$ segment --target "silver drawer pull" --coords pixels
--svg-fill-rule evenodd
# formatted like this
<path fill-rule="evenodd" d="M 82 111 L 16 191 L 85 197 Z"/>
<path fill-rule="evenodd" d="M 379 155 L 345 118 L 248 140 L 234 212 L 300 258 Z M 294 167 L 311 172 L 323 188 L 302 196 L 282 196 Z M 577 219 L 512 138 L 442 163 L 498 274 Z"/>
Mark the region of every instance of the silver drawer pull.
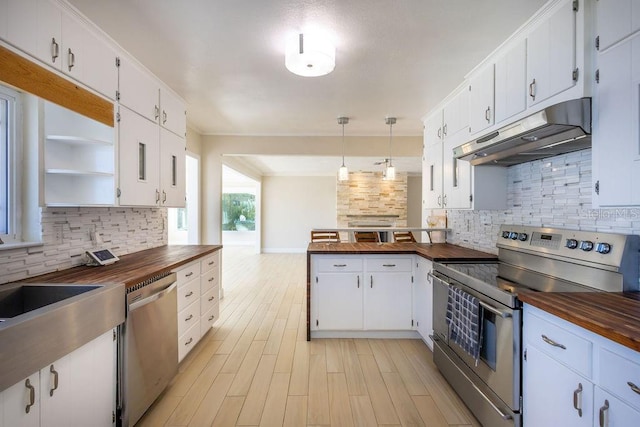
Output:
<path fill-rule="evenodd" d="M 627 382 L 627 384 L 631 389 L 634 392 L 638 394 L 640 394 L 640 387 L 639 387 L 632 382 Z"/>
<path fill-rule="evenodd" d="M 191 291 L 189 293 L 185 295 L 185 298 L 191 297 L 194 293 L 195 292 Z"/>
<path fill-rule="evenodd" d="M 209 266 L 214 265 L 215 262 L 214 261 L 210 261 L 208 264 Z"/>
<path fill-rule="evenodd" d="M 210 277 L 212 278 L 208 279 L 208 282 L 212 282 L 216 279 L 214 277 Z"/>
<path fill-rule="evenodd" d="M 26 379 L 25 383 L 25 387 L 29 390 L 29 402 L 26 406 L 24 411 L 28 414 L 29 413 L 32 406 L 34 406 L 35 402 L 35 387 L 31 384 L 30 379 Z"/>
<path fill-rule="evenodd" d="M 548 344 L 552 346 L 560 348 L 564 350 L 566 350 L 566 346 L 564 346 L 564 345 L 554 341 L 549 338 L 545 335 L 541 335 L 542 340 Z"/>
<path fill-rule="evenodd" d="M 383 264 L 383 267 L 396 267 L 396 264 Z"/>
<path fill-rule="evenodd" d="M 212 315 L 208 318 L 208 321 L 212 321 L 215 317 L 216 316 Z"/>
<path fill-rule="evenodd" d="M 190 338 L 186 343 L 185 341 L 185 346 L 187 346 L 193 342 L 193 338 Z"/>
<path fill-rule="evenodd" d="M 575 391 L 574 389 L 573 398 L 573 403 L 574 409 L 576 409 L 578 413 L 579 417 L 582 417 L 582 394 L 583 388 L 581 383 L 579 383 L 578 387 Z"/>
<path fill-rule="evenodd" d="M 215 298 L 216 297 L 212 296 L 210 297 L 209 297 L 208 301 L 210 302 L 214 300 Z"/>
<path fill-rule="evenodd" d="M 185 277 L 189 277 L 193 275 L 195 273 L 191 272 L 188 272 L 190 273 L 185 274 Z"/>
<path fill-rule="evenodd" d="M 186 319 L 185 317 L 185 322 L 189 321 L 194 317 L 193 314 L 190 314 Z"/>
<path fill-rule="evenodd" d="M 608 400 L 605 400 L 604 404 L 599 410 L 599 426 L 602 427 L 608 427 L 609 423 L 608 417 L 609 409 L 609 404 Z"/>
<path fill-rule="evenodd" d="M 49 393 L 51 397 L 54 395 L 54 391 L 58 389 L 58 384 L 59 380 L 58 377 L 59 377 L 58 373 L 55 369 L 53 364 L 51 365 L 50 366 L 50 373 L 53 374 L 53 387 L 51 388 Z"/>
<path fill-rule="evenodd" d="M 348 265 L 346 264 L 333 264 L 333 267 L 345 267 Z"/>

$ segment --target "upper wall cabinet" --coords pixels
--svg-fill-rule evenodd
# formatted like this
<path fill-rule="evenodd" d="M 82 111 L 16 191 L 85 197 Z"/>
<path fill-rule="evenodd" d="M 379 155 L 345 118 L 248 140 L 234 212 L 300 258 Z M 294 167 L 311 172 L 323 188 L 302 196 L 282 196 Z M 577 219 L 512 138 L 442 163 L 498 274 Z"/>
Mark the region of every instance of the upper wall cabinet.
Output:
<path fill-rule="evenodd" d="M 601 51 L 607 49 L 613 44 L 619 41 L 640 29 L 640 3 L 636 0 L 596 0 L 597 26 L 597 38 L 596 46 Z"/>
<path fill-rule="evenodd" d="M 559 3 L 549 17 L 540 21 L 527 36 L 527 80 L 529 88 L 528 106 L 533 106 L 575 85 L 579 71 L 576 66 L 576 13 L 580 3 L 572 0 L 566 0 Z"/>
<path fill-rule="evenodd" d="M 495 61 L 495 123 L 498 124 L 522 112 L 526 109 L 526 39 L 522 39 L 511 47 Z"/>
<path fill-rule="evenodd" d="M 469 81 L 469 130 L 471 134 L 477 133 L 489 127 L 494 124 L 494 66 L 491 64 L 473 75 Z"/>

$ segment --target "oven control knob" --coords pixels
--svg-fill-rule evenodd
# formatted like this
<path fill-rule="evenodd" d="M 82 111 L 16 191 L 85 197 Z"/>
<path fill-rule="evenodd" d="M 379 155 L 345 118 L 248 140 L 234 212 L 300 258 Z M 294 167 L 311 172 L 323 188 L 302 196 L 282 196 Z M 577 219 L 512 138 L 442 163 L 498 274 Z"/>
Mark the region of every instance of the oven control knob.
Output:
<path fill-rule="evenodd" d="M 607 243 L 599 243 L 597 244 L 596 245 L 596 252 L 603 254 L 606 254 L 610 252 L 611 250 L 611 245 Z"/>
<path fill-rule="evenodd" d="M 509 237 L 509 238 L 513 240 L 517 240 L 518 236 L 518 233 L 516 232 L 510 232 Z"/>
<path fill-rule="evenodd" d="M 580 244 L 580 249 L 581 249 L 586 252 L 590 251 L 593 249 L 594 245 L 592 241 L 582 241 Z"/>
<path fill-rule="evenodd" d="M 504 231 L 502 232 L 502 236 L 504 239 L 508 239 L 510 235 L 510 232 L 508 231 Z"/>
<path fill-rule="evenodd" d="M 528 237 L 527 233 L 519 233 L 518 236 L 518 240 L 523 241 L 523 242 L 527 240 L 528 238 Z"/>
<path fill-rule="evenodd" d="M 570 238 L 572 239 L 567 239 L 566 244 L 565 246 L 570 249 L 576 249 L 578 246 L 578 241 L 575 239 L 574 239 Z"/>

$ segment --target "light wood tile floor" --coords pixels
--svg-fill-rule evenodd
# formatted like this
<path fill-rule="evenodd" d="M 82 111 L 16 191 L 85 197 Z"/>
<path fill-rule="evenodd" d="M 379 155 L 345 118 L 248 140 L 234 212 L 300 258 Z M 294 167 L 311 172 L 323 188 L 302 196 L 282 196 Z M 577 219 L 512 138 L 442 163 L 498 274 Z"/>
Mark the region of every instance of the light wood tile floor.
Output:
<path fill-rule="evenodd" d="M 306 254 L 254 254 L 248 249 L 228 247 L 223 249 L 223 283 L 226 292 L 220 304 L 220 318 L 213 328 L 181 363 L 178 374 L 172 383 L 140 421 L 137 426 L 293 426 L 429 426 L 480 426 L 438 372 L 432 361 L 432 353 L 421 340 L 324 339 L 306 342 Z"/>

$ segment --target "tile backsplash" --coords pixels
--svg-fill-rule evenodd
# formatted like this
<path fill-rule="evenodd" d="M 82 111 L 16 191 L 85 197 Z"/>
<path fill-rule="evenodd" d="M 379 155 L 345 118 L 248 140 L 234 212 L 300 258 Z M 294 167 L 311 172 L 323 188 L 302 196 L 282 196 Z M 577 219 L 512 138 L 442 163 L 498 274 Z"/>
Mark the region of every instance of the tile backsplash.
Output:
<path fill-rule="evenodd" d="M 130 208 L 116 207 L 86 208 L 42 208 L 41 219 L 43 245 L 27 248 L 0 250 L 0 284 L 14 281 L 83 264 L 86 260 L 85 255 L 86 250 L 99 247 L 111 248 L 117 256 L 167 244 L 167 208 Z M 94 243 L 91 237 L 96 233 L 101 243 Z"/>
<path fill-rule="evenodd" d="M 496 244 L 500 224 L 518 224 L 598 231 L 628 234 L 640 234 L 640 208 L 592 209 L 591 205 L 592 183 L 591 150 L 584 150 L 547 159 L 530 162 L 513 166 L 508 169 L 508 210 L 502 211 L 485 210 L 479 211 L 452 210 L 447 212 L 448 218 L 448 226 L 453 230 L 446 235 L 448 242 L 475 249 L 497 253 Z"/>

